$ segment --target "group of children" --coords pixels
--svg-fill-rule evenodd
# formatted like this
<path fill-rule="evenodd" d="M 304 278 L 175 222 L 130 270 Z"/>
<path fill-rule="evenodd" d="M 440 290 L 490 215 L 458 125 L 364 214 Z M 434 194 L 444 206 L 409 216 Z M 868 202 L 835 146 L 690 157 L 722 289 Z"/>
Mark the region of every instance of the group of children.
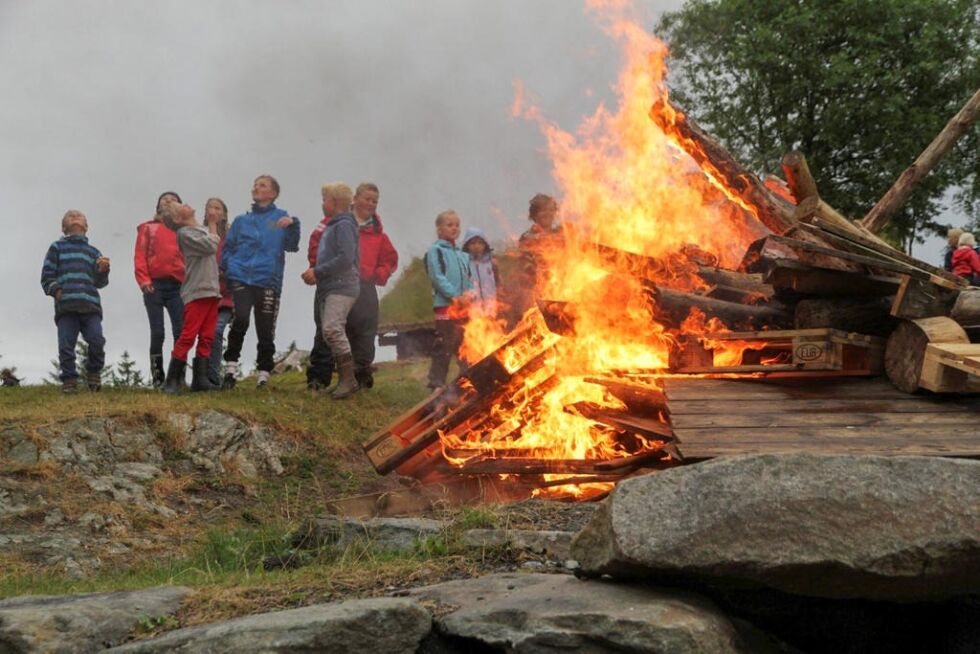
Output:
<path fill-rule="evenodd" d="M 974 234 L 955 228 L 948 231 L 947 236 L 948 246 L 945 253 L 944 265 L 945 269 L 955 274 L 970 280 L 971 284 L 980 284 L 980 250 L 978 250 Z"/>
<path fill-rule="evenodd" d="M 153 219 L 138 225 L 134 267 L 149 321 L 151 377 L 154 385 L 172 394 L 184 389 L 190 351 L 194 349 L 191 391 L 234 388 L 243 341 L 254 314 L 257 338 L 257 386 L 266 386 L 273 366 L 275 326 L 278 314 L 286 252 L 299 251 L 300 220 L 274 205 L 281 189 L 273 176 L 261 175 L 252 184 L 252 209 L 229 224 L 227 206 L 219 197 L 207 200 L 203 225 L 175 191 L 160 194 Z M 359 185 L 356 191 L 339 182 L 321 187 L 323 218 L 311 234 L 308 252 L 309 267 L 301 276 L 305 283 L 316 286 L 314 305 L 315 338 L 307 373 L 308 388 L 319 390 L 329 386 L 335 368 L 339 377 L 330 395 L 339 400 L 373 384 L 374 343 L 378 319 L 377 286 L 384 286 L 397 267 L 398 258 L 376 211 L 380 191 L 372 182 Z M 75 348 L 80 334 L 89 345 L 84 382 L 91 391 L 99 391 L 105 358 L 100 289 L 107 285 L 111 261 L 88 242 L 86 216 L 72 209 L 62 218 L 63 237 L 50 246 L 42 268 L 42 290 L 54 299 L 59 345 L 60 377 L 66 394 L 78 391 Z M 472 310 L 495 315 L 500 277 L 487 237 L 477 228 L 470 228 L 457 248 L 461 223 L 456 211 L 446 210 L 436 217 L 437 239 L 425 255 L 425 266 L 431 283 L 437 336 L 427 383 L 434 388 L 445 384 L 450 360 L 455 357 L 462 371 L 466 366 L 458 357 L 465 323 Z M 555 199 L 540 194 L 532 199 L 529 214 L 532 226 L 519 241 L 529 271 L 534 272 L 541 243 L 560 237 Z M 175 340 L 168 367 L 163 366 L 164 315 L 168 313 Z M 223 354 L 224 330 L 231 325 Z"/>

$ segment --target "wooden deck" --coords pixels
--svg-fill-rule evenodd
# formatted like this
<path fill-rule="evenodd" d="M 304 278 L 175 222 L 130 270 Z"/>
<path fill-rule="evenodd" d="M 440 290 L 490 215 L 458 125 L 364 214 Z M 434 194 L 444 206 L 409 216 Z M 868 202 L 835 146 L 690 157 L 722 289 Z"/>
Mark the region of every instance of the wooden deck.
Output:
<path fill-rule="evenodd" d="M 684 461 L 731 455 L 799 451 L 822 453 L 844 453 L 980 457 L 980 397 L 956 397 L 902 393 L 883 378 L 832 378 L 746 379 L 735 380 L 671 378 L 664 380 L 668 406 L 679 453 Z"/>

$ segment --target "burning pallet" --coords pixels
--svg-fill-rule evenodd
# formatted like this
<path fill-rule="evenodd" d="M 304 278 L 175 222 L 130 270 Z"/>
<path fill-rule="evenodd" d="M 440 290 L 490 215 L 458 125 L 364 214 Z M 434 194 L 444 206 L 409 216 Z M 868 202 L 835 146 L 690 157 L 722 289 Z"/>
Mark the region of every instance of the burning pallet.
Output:
<path fill-rule="evenodd" d="M 980 335 L 980 292 L 958 277 L 894 249 L 859 222 L 847 220 L 821 199 L 804 156 L 792 152 L 782 160 L 786 181 L 762 180 L 744 169 L 713 139 L 663 98 L 650 113 L 655 123 L 700 166 L 751 229 L 764 235 L 748 245 L 736 270 L 722 267 L 715 255 L 691 245 L 664 256 L 649 257 L 575 234 L 576 251 L 564 253 L 596 271 L 574 297 L 539 302 L 508 335 L 452 383 L 428 397 L 364 444 L 369 458 L 380 474 L 394 472 L 431 484 L 478 478 L 522 489 L 574 488 L 578 496 L 602 494 L 623 477 L 683 463 L 685 444 L 675 431 L 664 379 L 860 378 L 886 375 L 897 388 L 910 393 L 922 388 L 937 393 L 979 391 L 980 345 L 970 344 L 970 334 Z M 576 369 L 580 349 L 604 347 L 588 340 L 596 325 L 619 319 L 627 322 L 635 339 L 653 344 L 664 353 L 598 369 Z M 576 433 L 562 450 L 534 438 L 544 429 L 563 439 L 565 428 Z M 847 436 L 847 426 L 827 432 L 828 443 Z M 877 417 L 862 414 L 861 424 L 879 424 Z M 678 415 L 690 429 L 690 407 Z M 733 451 L 729 443 L 718 451 Z"/>

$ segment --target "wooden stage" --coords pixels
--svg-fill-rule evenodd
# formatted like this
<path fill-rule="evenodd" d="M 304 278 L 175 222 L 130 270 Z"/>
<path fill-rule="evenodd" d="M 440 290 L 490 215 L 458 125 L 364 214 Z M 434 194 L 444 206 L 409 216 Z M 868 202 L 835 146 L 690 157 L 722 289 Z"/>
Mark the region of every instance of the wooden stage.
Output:
<path fill-rule="evenodd" d="M 678 454 L 686 461 L 733 455 L 799 451 L 818 453 L 836 453 L 980 457 L 980 396 L 942 396 L 925 393 L 909 394 L 896 390 L 886 378 L 798 378 L 734 379 L 668 378 L 663 381 Z"/>

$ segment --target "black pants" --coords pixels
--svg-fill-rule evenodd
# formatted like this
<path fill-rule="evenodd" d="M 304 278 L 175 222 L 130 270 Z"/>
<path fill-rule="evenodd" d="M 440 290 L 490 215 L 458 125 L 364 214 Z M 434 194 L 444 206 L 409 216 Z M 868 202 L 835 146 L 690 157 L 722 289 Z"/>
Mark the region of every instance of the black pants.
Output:
<path fill-rule="evenodd" d="M 331 351 L 323 336 L 321 315 L 323 298 L 318 290 L 315 295 L 313 309 L 315 328 L 313 347 L 310 353 L 309 362 L 307 370 L 307 382 L 315 381 L 325 385 L 330 384 L 334 368 L 334 363 Z"/>
<path fill-rule="evenodd" d="M 465 371 L 466 365 L 459 357 L 458 353 L 463 340 L 464 332 L 464 320 L 435 320 L 436 336 L 428 378 L 428 387 L 433 388 L 445 385 L 451 358 L 455 360 L 461 372 Z"/>
<path fill-rule="evenodd" d="M 254 309 L 257 340 L 257 370 L 270 372 L 274 366 L 275 344 L 275 329 L 279 305 L 279 295 L 275 289 L 255 287 L 234 282 L 230 285 L 234 306 L 234 319 L 230 328 L 224 358 L 226 362 L 239 361 L 243 342 L 250 323 L 250 317 Z"/>

